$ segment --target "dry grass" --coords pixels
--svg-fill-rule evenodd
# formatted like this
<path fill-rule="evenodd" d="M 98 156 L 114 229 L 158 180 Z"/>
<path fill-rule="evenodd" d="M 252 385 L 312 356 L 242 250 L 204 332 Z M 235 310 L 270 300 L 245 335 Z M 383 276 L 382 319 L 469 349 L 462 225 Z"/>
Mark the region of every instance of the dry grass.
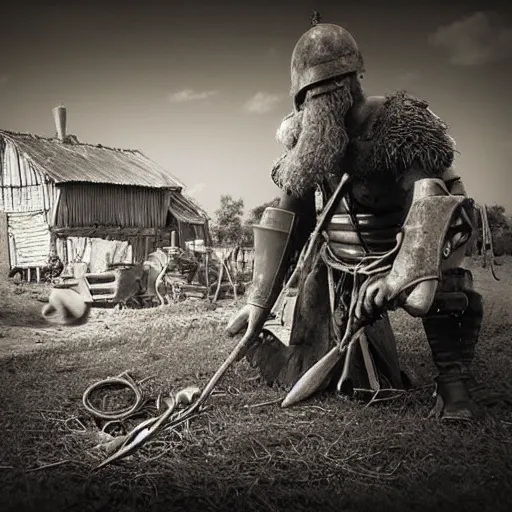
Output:
<path fill-rule="evenodd" d="M 95 472 L 92 468 L 106 456 L 97 445 L 103 441 L 99 424 L 84 411 L 81 402 L 82 392 L 93 382 L 128 371 L 139 380 L 153 376 L 141 386 L 146 396 L 154 399 L 160 391 L 173 392 L 191 384 L 204 385 L 236 342 L 223 334 L 225 319 L 234 307 L 227 304 L 218 311 L 207 311 L 203 302 L 193 302 L 169 308 L 133 311 L 96 310 L 89 325 L 65 330 L 44 328 L 36 319 L 42 303 L 35 300 L 46 291 L 27 286 L 22 293 L 12 294 L 13 287 L 3 284 L 0 295 L 10 299 L 2 306 L 0 350 L 0 480 L 1 510 L 97 511 L 206 510 L 282 511 L 341 510 L 399 511 L 512 510 L 508 485 L 512 480 L 511 450 L 512 436 L 512 411 L 506 403 L 494 407 L 479 425 L 447 426 L 427 417 L 432 403 L 432 367 L 428 347 L 418 322 L 398 313 L 393 317 L 404 367 L 412 372 L 422 387 L 395 400 L 368 407 L 332 396 L 318 396 L 302 405 L 284 411 L 276 404 L 261 405 L 283 397 L 283 390 L 268 388 L 259 382 L 253 369 L 241 362 L 231 370 L 210 401 L 209 410 L 176 433 L 164 433 L 129 459 Z M 493 283 L 486 271 L 475 269 L 476 280 L 487 300 L 486 322 L 475 366 L 475 375 L 496 390 L 510 392 L 512 347 L 509 341 L 512 323 L 508 310 L 511 296 L 512 260 L 498 268 L 503 282 Z"/>

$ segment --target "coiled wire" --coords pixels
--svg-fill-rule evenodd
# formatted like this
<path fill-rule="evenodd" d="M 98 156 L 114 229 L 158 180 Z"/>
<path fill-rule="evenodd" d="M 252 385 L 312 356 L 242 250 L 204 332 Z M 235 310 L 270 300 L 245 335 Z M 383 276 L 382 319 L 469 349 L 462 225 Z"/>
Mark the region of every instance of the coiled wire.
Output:
<path fill-rule="evenodd" d="M 141 409 L 145 402 L 143 395 L 138 385 L 127 372 L 124 372 L 116 377 L 109 377 L 103 380 L 97 382 L 89 386 L 84 392 L 82 400 L 84 408 L 92 415 L 98 418 L 111 421 L 115 420 L 119 421 L 134 415 Z M 93 406 L 90 400 L 91 393 L 99 389 L 113 386 L 114 385 L 119 385 L 127 387 L 131 389 L 135 396 L 135 402 L 133 405 L 123 409 L 109 412 L 99 410 Z"/>

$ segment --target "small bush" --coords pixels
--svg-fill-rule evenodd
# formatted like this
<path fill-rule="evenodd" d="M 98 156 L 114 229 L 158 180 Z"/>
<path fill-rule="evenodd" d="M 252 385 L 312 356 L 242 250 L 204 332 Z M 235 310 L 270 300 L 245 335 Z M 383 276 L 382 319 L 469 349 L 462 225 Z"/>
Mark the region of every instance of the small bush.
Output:
<path fill-rule="evenodd" d="M 512 229 L 508 228 L 506 229 L 497 230 L 493 235 L 493 241 L 495 254 L 496 256 L 511 255 L 512 253 Z"/>

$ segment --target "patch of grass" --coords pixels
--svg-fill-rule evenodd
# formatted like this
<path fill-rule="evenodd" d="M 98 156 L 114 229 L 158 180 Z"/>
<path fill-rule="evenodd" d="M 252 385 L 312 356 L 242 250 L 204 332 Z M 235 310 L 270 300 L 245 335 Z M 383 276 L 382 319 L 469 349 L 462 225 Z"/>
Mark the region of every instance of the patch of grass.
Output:
<path fill-rule="evenodd" d="M 38 351 L 0 358 L 0 491 L 2 510 L 96 511 L 205 510 L 281 511 L 285 510 L 462 511 L 511 510 L 512 502 L 507 486 L 512 480 L 511 450 L 512 436 L 512 412 L 506 403 L 495 406 L 481 423 L 465 426 L 445 425 L 428 417 L 433 401 L 433 364 L 420 322 L 401 313 L 392 314 L 402 361 L 406 369 L 413 372 L 421 387 L 390 401 L 367 406 L 326 393 L 291 409 L 281 409 L 278 404 L 267 404 L 284 396 L 284 390 L 264 386 L 246 362 L 240 362 L 230 370 L 209 402 L 209 409 L 176 432 L 165 432 L 130 458 L 97 471 L 92 470 L 107 455 L 99 449 L 101 424 L 84 411 L 81 401 L 84 390 L 93 382 L 128 371 L 138 380 L 152 376 L 140 386 L 148 397 L 171 393 L 189 385 L 204 386 L 237 341 L 224 335 L 225 320 L 236 307 L 227 302 L 220 309 L 211 312 L 200 301 L 146 310 L 96 310 L 89 325 L 67 330 L 43 330 Z M 484 329 L 475 364 L 475 376 L 496 390 L 510 393 L 511 345 L 509 341 L 512 323 L 508 310 L 512 261 L 498 268 L 503 281 L 494 284 L 487 272 L 474 267 L 476 286 L 482 288 L 487 306 Z M 20 344 L 32 342 L 21 328 Z"/>

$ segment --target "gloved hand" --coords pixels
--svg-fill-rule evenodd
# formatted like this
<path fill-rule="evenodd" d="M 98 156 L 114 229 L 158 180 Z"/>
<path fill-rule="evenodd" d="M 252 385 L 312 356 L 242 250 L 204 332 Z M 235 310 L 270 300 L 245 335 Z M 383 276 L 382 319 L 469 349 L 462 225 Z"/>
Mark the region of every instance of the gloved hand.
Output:
<path fill-rule="evenodd" d="M 389 274 L 383 275 L 378 275 L 371 278 L 362 287 L 356 307 L 355 312 L 356 318 L 360 319 L 365 318 L 371 320 L 377 318 L 383 313 L 385 309 L 393 310 L 399 307 L 403 308 L 407 313 L 414 317 L 422 317 L 427 313 L 433 302 L 438 284 L 437 280 L 429 280 L 423 281 L 396 295 L 394 283 L 389 277 Z"/>
<path fill-rule="evenodd" d="M 245 328 L 245 332 L 244 336 L 248 338 L 256 338 L 259 334 L 269 314 L 269 310 L 250 304 L 246 304 L 235 314 L 228 324 L 226 330 L 229 335 L 233 336 L 239 333 Z"/>

